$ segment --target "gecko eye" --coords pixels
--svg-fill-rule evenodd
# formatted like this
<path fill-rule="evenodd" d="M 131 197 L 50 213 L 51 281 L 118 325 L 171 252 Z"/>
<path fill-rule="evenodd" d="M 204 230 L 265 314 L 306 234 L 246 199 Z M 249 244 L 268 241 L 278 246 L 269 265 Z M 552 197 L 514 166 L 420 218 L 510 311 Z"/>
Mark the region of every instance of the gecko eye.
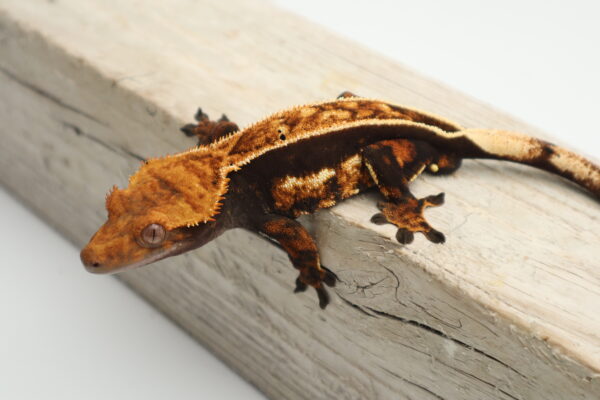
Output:
<path fill-rule="evenodd" d="M 143 229 L 141 235 L 141 240 L 143 244 L 150 247 L 154 247 L 160 245 L 164 241 L 166 237 L 166 233 L 165 228 L 161 225 L 156 223 L 152 223 Z"/>

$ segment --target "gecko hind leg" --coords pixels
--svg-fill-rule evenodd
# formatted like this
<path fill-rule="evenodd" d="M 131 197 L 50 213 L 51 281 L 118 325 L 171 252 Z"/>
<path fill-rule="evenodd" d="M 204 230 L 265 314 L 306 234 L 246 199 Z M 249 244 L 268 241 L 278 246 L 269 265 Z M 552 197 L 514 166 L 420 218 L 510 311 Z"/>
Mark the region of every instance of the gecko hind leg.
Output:
<path fill-rule="evenodd" d="M 287 253 L 294 267 L 299 270 L 299 275 L 296 281 L 295 293 L 304 292 L 310 285 L 316 290 L 319 300 L 319 305 L 324 310 L 330 301 L 329 295 L 324 285 L 332 287 L 336 285 L 337 278 L 335 274 L 321 265 L 316 244 L 311 236 L 299 222 L 283 216 L 270 214 L 265 216 L 262 221 L 258 224 L 258 231 L 278 242 Z"/>
<path fill-rule="evenodd" d="M 188 124 L 182 127 L 181 130 L 187 137 L 198 137 L 198 145 L 206 145 L 216 141 L 225 136 L 238 130 L 239 129 L 237 125 L 229 120 L 224 113 L 219 120 L 213 121 L 199 108 L 194 117 L 198 124 Z"/>
<path fill-rule="evenodd" d="M 378 202 L 378 207 L 381 212 L 372 216 L 371 222 L 378 224 L 390 223 L 398 227 L 396 238 L 401 244 L 410 244 L 414 239 L 414 233 L 419 232 L 425 235 L 427 239 L 434 243 L 445 243 L 445 236 L 430 225 L 424 217 L 424 209 L 442 205 L 444 201 L 444 194 L 442 193 L 418 199 L 408 190 L 408 184 L 418 176 L 426 168 L 448 158 L 446 155 L 442 155 L 428 143 L 414 140 L 394 139 L 375 143 L 363 149 L 363 159 L 372 178 L 386 200 Z"/>
<path fill-rule="evenodd" d="M 403 244 L 410 244 L 414 239 L 414 233 L 419 232 L 423 233 L 427 239 L 434 243 L 445 243 L 445 235 L 431 227 L 424 217 L 423 213 L 426 208 L 442 205 L 444 200 L 444 193 L 439 194 L 426 197 L 422 199 L 417 199 L 409 196 L 401 202 L 394 202 L 386 201 L 377 203 L 381 213 L 374 214 L 370 221 L 377 224 L 391 223 L 395 225 L 399 228 L 396 234 L 396 239 Z"/>

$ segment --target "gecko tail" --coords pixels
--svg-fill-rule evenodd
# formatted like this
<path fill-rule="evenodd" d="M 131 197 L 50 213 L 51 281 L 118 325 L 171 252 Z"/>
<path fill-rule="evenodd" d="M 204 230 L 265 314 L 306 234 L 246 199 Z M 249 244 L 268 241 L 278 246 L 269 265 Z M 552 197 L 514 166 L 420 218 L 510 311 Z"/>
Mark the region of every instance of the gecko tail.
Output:
<path fill-rule="evenodd" d="M 536 138 L 513 132 L 497 130 L 473 129 L 465 129 L 456 133 L 466 139 L 474 146 L 466 146 L 464 158 L 481 158 L 505 160 L 528 165 L 559 175 L 583 187 L 593 194 L 596 198 L 600 199 L 600 167 L 589 160 L 575 153 L 564 148 Z"/>

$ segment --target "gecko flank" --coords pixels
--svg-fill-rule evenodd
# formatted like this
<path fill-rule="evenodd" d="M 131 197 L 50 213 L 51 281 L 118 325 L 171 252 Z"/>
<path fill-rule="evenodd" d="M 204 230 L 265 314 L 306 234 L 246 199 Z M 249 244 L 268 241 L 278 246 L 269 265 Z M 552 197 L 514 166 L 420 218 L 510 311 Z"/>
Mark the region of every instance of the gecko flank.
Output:
<path fill-rule="evenodd" d="M 317 245 L 311 236 L 294 218 L 334 204 L 370 188 L 377 188 L 383 197 L 371 222 L 378 224 L 393 224 L 398 228 L 396 238 L 402 244 L 413 242 L 415 232 L 435 243 L 444 243 L 445 236 L 429 224 L 423 214 L 424 208 L 439 206 L 445 201 L 442 193 L 419 199 L 413 196 L 407 185 L 421 173 L 446 174 L 454 172 L 464 158 L 500 159 L 529 165 L 557 174 L 578 184 L 600 199 L 600 168 L 577 154 L 538 139 L 511 132 L 465 128 L 435 115 L 378 100 L 359 98 L 345 91 L 337 100 L 295 107 L 276 113 L 242 130 L 224 116 L 219 121 L 212 121 L 199 110 L 196 116 L 197 123 L 181 128 L 187 135 L 199 137 L 198 146 L 181 153 L 145 162 L 131 178 L 126 189 L 112 189 L 106 200 L 108 219 L 81 252 L 81 260 L 91 273 L 108 273 L 143 265 L 199 247 L 231 228 L 242 228 L 265 235 L 280 245 L 288 254 L 292 264 L 299 272 L 295 291 L 304 291 L 310 286 L 316 289 L 321 307 L 325 307 L 330 299 L 324 285 L 333 286 L 336 281 L 335 275 L 321 265 Z"/>

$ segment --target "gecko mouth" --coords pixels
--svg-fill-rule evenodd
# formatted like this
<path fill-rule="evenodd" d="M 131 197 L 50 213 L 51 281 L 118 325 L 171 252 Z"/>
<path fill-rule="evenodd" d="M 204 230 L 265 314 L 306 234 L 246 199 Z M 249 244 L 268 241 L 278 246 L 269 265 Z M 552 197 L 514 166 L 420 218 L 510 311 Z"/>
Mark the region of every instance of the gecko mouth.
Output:
<path fill-rule="evenodd" d="M 102 263 L 98 258 L 94 256 L 94 252 L 88 246 L 81 251 L 80 256 L 82 262 L 88 272 L 96 274 L 112 274 L 137 268 L 163 259 L 168 257 L 173 256 L 192 249 L 195 243 L 191 240 L 187 240 L 178 242 L 167 248 L 154 251 L 143 258 L 139 260 L 127 263 L 118 264 Z"/>
<path fill-rule="evenodd" d="M 111 274 L 133 269 L 198 248 L 219 235 L 223 231 L 211 223 L 194 227 L 181 228 L 170 232 L 166 247 L 152 249 L 142 248 L 133 238 L 126 248 L 137 249 L 128 254 L 115 256 L 115 251 L 110 251 L 111 248 L 119 248 L 118 246 L 114 246 L 98 237 L 99 232 L 90 239 L 90 243 L 81 251 L 80 256 L 82 262 L 88 272 L 96 274 Z"/>

